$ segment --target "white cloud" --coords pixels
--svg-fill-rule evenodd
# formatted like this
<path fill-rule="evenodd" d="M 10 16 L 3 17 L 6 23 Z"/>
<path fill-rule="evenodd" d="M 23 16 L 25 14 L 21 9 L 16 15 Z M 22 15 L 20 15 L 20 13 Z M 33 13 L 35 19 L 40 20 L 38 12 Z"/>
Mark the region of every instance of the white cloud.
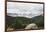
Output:
<path fill-rule="evenodd" d="M 43 4 L 38 4 L 26 3 L 16 3 L 8 2 L 8 6 L 7 13 L 15 13 L 19 15 L 17 16 L 22 16 L 22 15 L 26 17 L 30 17 L 28 18 L 32 17 L 30 18 L 43 14 Z M 11 15 L 14 16 L 16 15 Z M 24 15 L 25 14 L 27 15 Z"/>

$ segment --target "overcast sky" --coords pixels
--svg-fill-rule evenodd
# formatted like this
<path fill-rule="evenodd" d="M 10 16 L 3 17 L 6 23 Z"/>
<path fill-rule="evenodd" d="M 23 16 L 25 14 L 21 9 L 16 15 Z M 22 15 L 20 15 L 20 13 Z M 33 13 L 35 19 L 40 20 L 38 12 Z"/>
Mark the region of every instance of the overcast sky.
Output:
<path fill-rule="evenodd" d="M 43 4 L 33 4 L 33 3 L 17 3 L 17 2 L 14 2 L 14 3 L 13 2 L 9 2 L 7 3 L 7 13 L 11 13 L 10 16 L 16 17 L 15 16 L 17 16 L 17 15 L 15 15 L 15 13 L 18 14 L 18 16 L 28 17 L 28 18 L 31 18 L 43 14 Z M 9 15 L 9 14 L 8 15 Z M 13 15 L 14 14 L 14 15 Z"/>

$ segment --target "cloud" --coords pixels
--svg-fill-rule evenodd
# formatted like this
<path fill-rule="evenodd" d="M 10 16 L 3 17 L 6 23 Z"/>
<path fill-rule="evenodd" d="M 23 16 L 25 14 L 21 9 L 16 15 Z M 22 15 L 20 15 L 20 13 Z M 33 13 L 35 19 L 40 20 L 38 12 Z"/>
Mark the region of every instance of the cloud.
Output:
<path fill-rule="evenodd" d="M 17 15 L 15 15 L 15 13 L 18 14 L 18 16 L 28 17 L 28 18 L 31 18 L 43 14 L 43 4 L 32 4 L 32 3 L 12 3 L 12 2 L 10 2 L 8 3 L 8 6 L 7 6 L 8 8 L 7 8 L 7 13 L 11 13 L 11 15 L 12 17 L 16 17 Z M 12 14 L 12 13 L 14 13 Z M 8 14 L 9 15 L 9 14 Z M 13 15 L 14 14 L 14 15 Z"/>

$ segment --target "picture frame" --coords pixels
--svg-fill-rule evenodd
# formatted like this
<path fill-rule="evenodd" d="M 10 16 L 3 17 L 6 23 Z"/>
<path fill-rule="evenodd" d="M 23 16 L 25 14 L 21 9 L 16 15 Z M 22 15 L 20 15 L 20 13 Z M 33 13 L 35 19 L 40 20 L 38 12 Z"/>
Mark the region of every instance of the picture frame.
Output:
<path fill-rule="evenodd" d="M 32 3 L 39 4 L 43 4 L 43 16 L 44 14 L 44 3 L 42 2 L 34 2 L 22 1 L 7 1 L 10 2 L 14 2 L 25 3 Z M 5 16 L 6 14 L 5 18 L 7 15 L 7 3 L 4 5 L 6 5 L 5 8 Z M 5 23 L 5 29 L 6 27 L 6 21 Z M 44 20 L 44 19 L 43 18 L 43 20 Z"/>

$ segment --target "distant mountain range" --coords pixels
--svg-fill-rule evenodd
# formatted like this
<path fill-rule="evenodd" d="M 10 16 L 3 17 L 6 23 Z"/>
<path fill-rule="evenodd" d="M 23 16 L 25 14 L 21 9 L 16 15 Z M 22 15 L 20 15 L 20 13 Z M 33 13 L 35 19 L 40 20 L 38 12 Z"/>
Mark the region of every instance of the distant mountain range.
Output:
<path fill-rule="evenodd" d="M 38 16 L 40 16 L 40 13 L 39 15 L 27 14 L 23 14 L 11 13 L 7 13 L 8 16 L 15 17 L 21 17 L 32 18 Z M 42 13 L 41 16 L 43 16 Z"/>
<path fill-rule="evenodd" d="M 10 25 L 15 24 L 19 23 L 17 24 L 26 25 L 27 25 L 31 23 L 35 23 L 39 26 L 44 26 L 44 16 L 40 15 L 41 16 L 37 16 L 32 18 L 20 17 L 16 17 L 6 16 L 6 24 L 8 25 L 9 24 Z"/>

